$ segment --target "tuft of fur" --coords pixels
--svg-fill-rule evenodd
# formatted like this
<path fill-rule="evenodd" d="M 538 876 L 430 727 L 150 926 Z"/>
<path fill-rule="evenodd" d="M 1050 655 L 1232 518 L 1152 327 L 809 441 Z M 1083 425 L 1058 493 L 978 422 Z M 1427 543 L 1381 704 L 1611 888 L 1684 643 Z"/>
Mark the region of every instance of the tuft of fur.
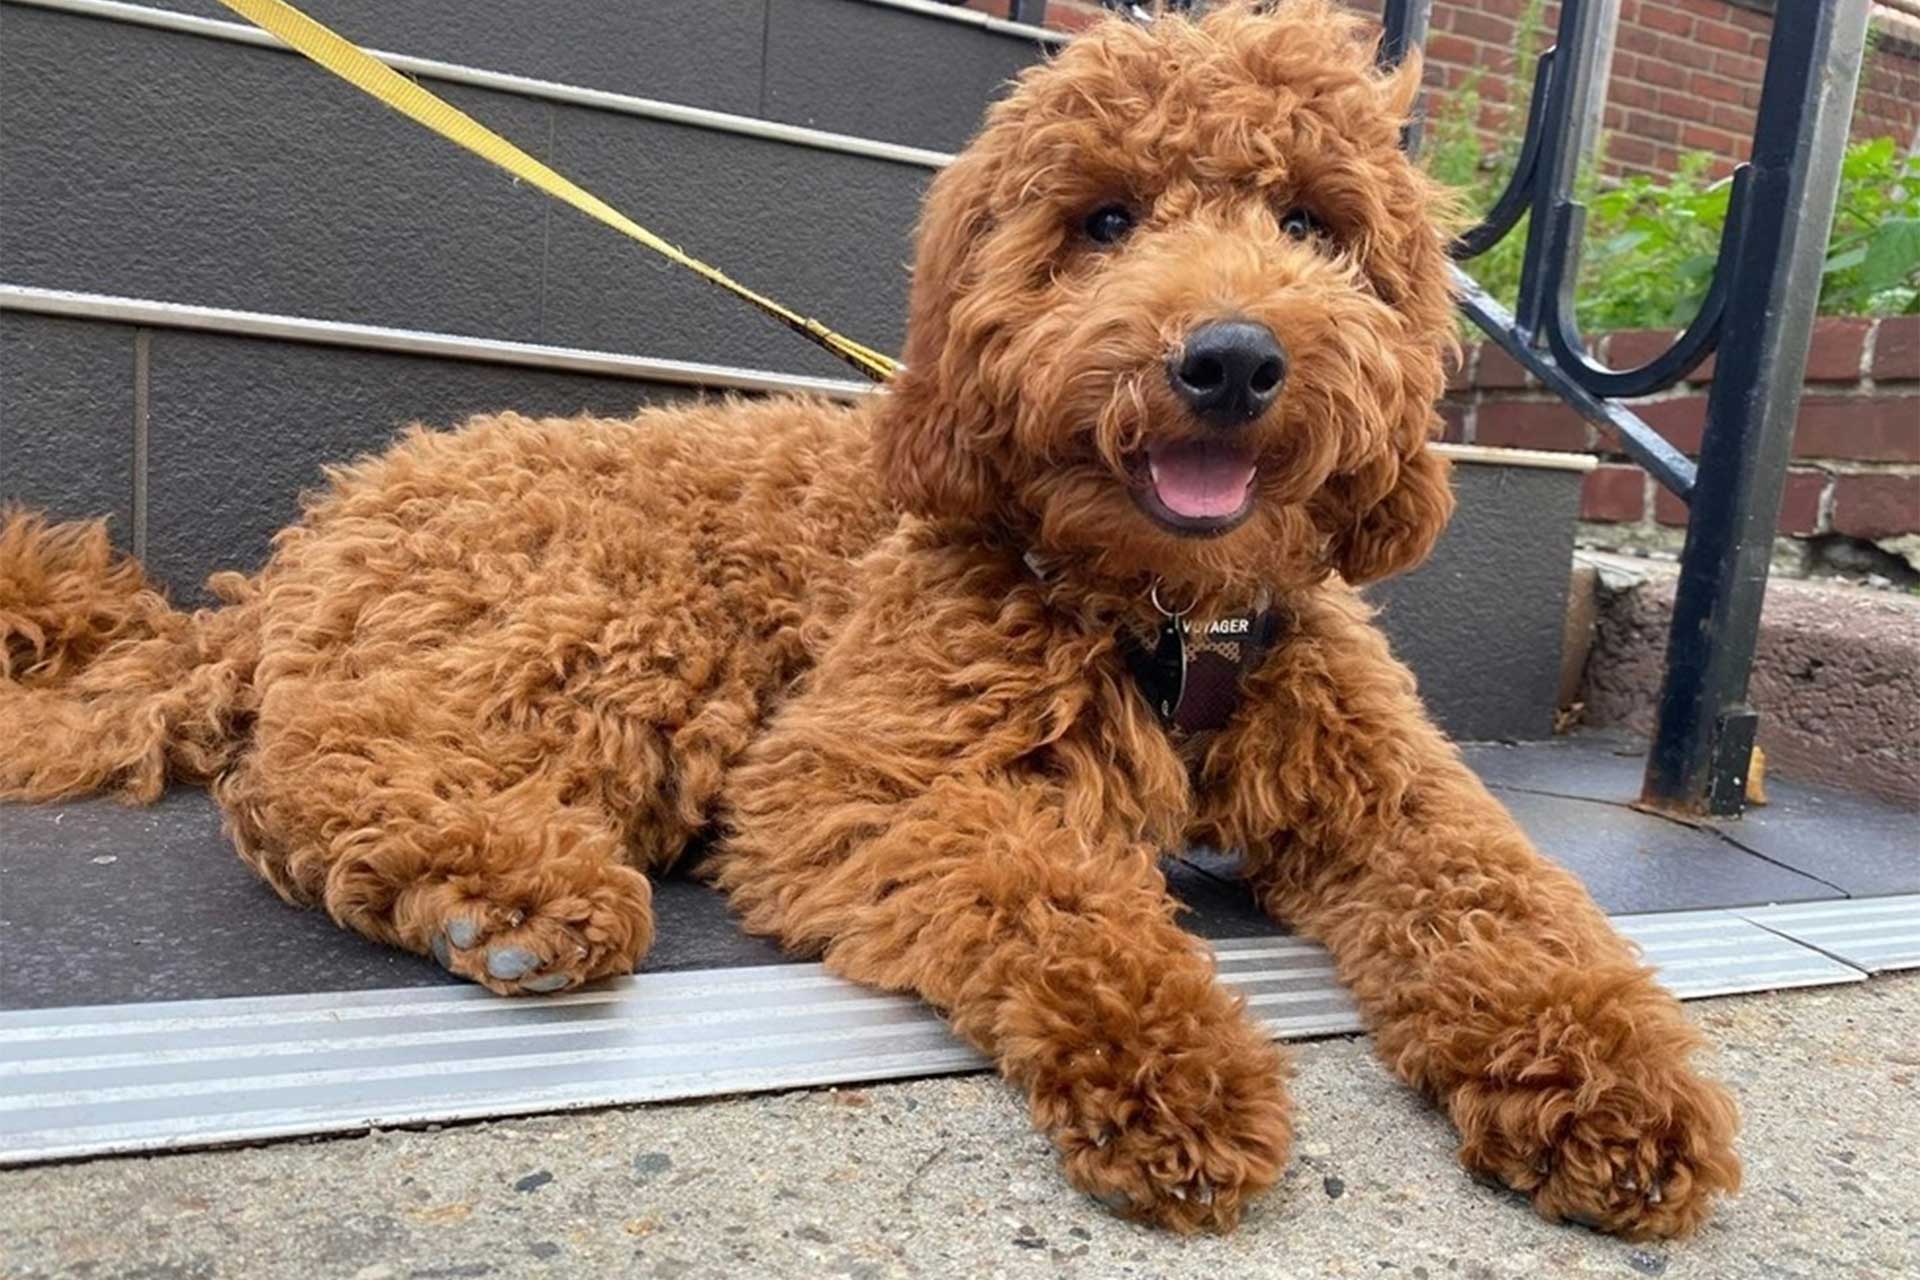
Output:
<path fill-rule="evenodd" d="M 226 612 L 189 614 L 173 609 L 135 561 L 114 552 L 103 521 L 58 525 L 18 508 L 0 510 L 0 722 L 17 728 L 0 756 L 0 800 L 50 799 L 110 789 L 142 803 L 157 799 L 169 777 L 205 783 L 230 764 L 239 746 L 248 714 L 247 658 L 252 620 L 246 605 L 247 584 L 239 575 L 220 574 L 211 585 L 230 602 Z"/>
<path fill-rule="evenodd" d="M 653 936 L 648 879 L 704 833 L 717 839 L 710 871 L 748 926 L 859 981 L 924 996 L 1019 1088 L 1073 1183 L 1127 1215 L 1180 1230 L 1227 1229 L 1285 1167 L 1292 1131 L 1283 1060 L 1177 920 L 1155 853 L 1184 840 L 1245 849 L 1250 883 L 1268 911 L 1328 945 L 1393 1070 L 1434 1098 L 1460 1128 L 1462 1161 L 1528 1194 L 1540 1212 L 1639 1237 L 1689 1232 L 1739 1180 L 1731 1098 L 1687 1065 L 1699 1037 L 1578 883 L 1540 856 L 1432 725 L 1352 586 L 1417 564 L 1451 509 L 1444 461 L 1428 446 L 1453 334 L 1440 196 L 1398 148 L 1418 71 L 1378 72 L 1367 24 L 1321 0 L 1092 28 L 1020 81 L 930 193 L 920 228 L 904 375 L 854 407 L 799 398 L 679 404 L 622 422 L 486 416 L 335 470 L 256 577 L 217 579 L 225 609 L 175 612 L 94 526 L 61 528 L 15 512 L 0 529 L 0 718 L 30 729 L 0 744 L 0 794 L 38 799 L 103 787 L 150 799 L 169 776 L 210 782 L 243 857 L 281 894 L 504 993 L 546 992 L 635 967 Z M 1149 517 L 1147 451 L 1211 437 L 1169 387 L 1166 365 L 1193 327 L 1229 318 L 1266 325 L 1290 356 L 1283 394 L 1237 436 L 1256 465 L 1248 517 L 1211 537 L 1185 537 Z M 1155 586 L 1203 623 L 1266 595 L 1288 620 L 1226 729 L 1204 740 L 1171 739 L 1132 686 L 1122 641 L 1156 629 Z M 1082 231 L 1090 211 L 1116 202 L 1135 217 L 1125 241 L 1096 243 Z M 1311 209 L 1325 233 L 1290 234 L 1287 209 Z"/>

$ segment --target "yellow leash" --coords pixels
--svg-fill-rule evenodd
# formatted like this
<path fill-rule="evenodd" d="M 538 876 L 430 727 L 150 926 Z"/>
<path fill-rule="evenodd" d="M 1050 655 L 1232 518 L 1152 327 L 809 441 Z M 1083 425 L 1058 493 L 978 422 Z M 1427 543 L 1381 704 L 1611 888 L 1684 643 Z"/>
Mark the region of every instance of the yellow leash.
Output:
<path fill-rule="evenodd" d="M 758 307 L 877 381 L 889 379 L 899 367 L 896 361 L 760 294 L 643 227 L 467 115 L 282 0 L 220 0 L 225 5 L 334 74 L 429 129 L 633 239 L 662 256 Z"/>

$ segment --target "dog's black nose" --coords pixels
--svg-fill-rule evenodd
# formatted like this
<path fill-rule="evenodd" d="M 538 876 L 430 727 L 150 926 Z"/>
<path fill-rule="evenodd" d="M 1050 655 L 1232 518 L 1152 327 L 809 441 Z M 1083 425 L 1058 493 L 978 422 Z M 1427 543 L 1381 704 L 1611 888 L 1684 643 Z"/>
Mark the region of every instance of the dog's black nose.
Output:
<path fill-rule="evenodd" d="M 1264 326 L 1244 320 L 1209 323 L 1189 333 L 1182 349 L 1169 360 L 1169 376 L 1174 389 L 1199 417 L 1217 426 L 1236 427 L 1257 418 L 1275 400 L 1287 373 L 1286 353 L 1273 333 Z"/>

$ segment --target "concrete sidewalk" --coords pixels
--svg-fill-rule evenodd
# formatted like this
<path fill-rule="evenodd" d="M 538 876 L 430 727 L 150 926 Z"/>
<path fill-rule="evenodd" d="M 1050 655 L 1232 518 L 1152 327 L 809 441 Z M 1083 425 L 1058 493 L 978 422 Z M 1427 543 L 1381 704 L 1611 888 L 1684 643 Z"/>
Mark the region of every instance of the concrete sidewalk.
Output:
<path fill-rule="evenodd" d="M 1336 1040 L 1295 1047 L 1300 1136 L 1287 1178 L 1229 1238 L 1181 1239 L 1119 1222 L 1065 1185 L 1011 1090 L 987 1076 L 533 1119 L 224 1152 L 94 1162 L 0 1174 L 0 1278 L 34 1277 L 356 1277 L 360 1279 L 543 1276 L 766 1277 L 1407 1277 L 1416 1280 L 1581 1276 L 1888 1278 L 1920 1269 L 1920 977 L 1888 977 L 1852 987 L 1723 999 L 1690 1007 L 1723 1050 L 1714 1066 L 1743 1098 L 1748 1188 L 1695 1241 L 1637 1246 L 1538 1221 L 1515 1197 L 1474 1184 L 1455 1166 L 1448 1126 L 1375 1064 L 1362 1040 Z"/>

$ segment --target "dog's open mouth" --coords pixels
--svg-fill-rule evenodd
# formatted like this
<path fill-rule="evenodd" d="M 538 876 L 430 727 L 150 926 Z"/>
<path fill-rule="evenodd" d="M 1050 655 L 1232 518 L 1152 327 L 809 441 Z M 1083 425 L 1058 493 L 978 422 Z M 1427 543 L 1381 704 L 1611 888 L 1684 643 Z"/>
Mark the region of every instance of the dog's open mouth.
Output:
<path fill-rule="evenodd" d="M 1256 460 L 1252 451 L 1235 443 L 1209 440 L 1188 440 L 1152 445 L 1146 451 L 1132 490 L 1139 507 L 1158 523 L 1172 531 L 1186 535 L 1207 536 L 1228 532 L 1245 520 L 1252 510 Z"/>

